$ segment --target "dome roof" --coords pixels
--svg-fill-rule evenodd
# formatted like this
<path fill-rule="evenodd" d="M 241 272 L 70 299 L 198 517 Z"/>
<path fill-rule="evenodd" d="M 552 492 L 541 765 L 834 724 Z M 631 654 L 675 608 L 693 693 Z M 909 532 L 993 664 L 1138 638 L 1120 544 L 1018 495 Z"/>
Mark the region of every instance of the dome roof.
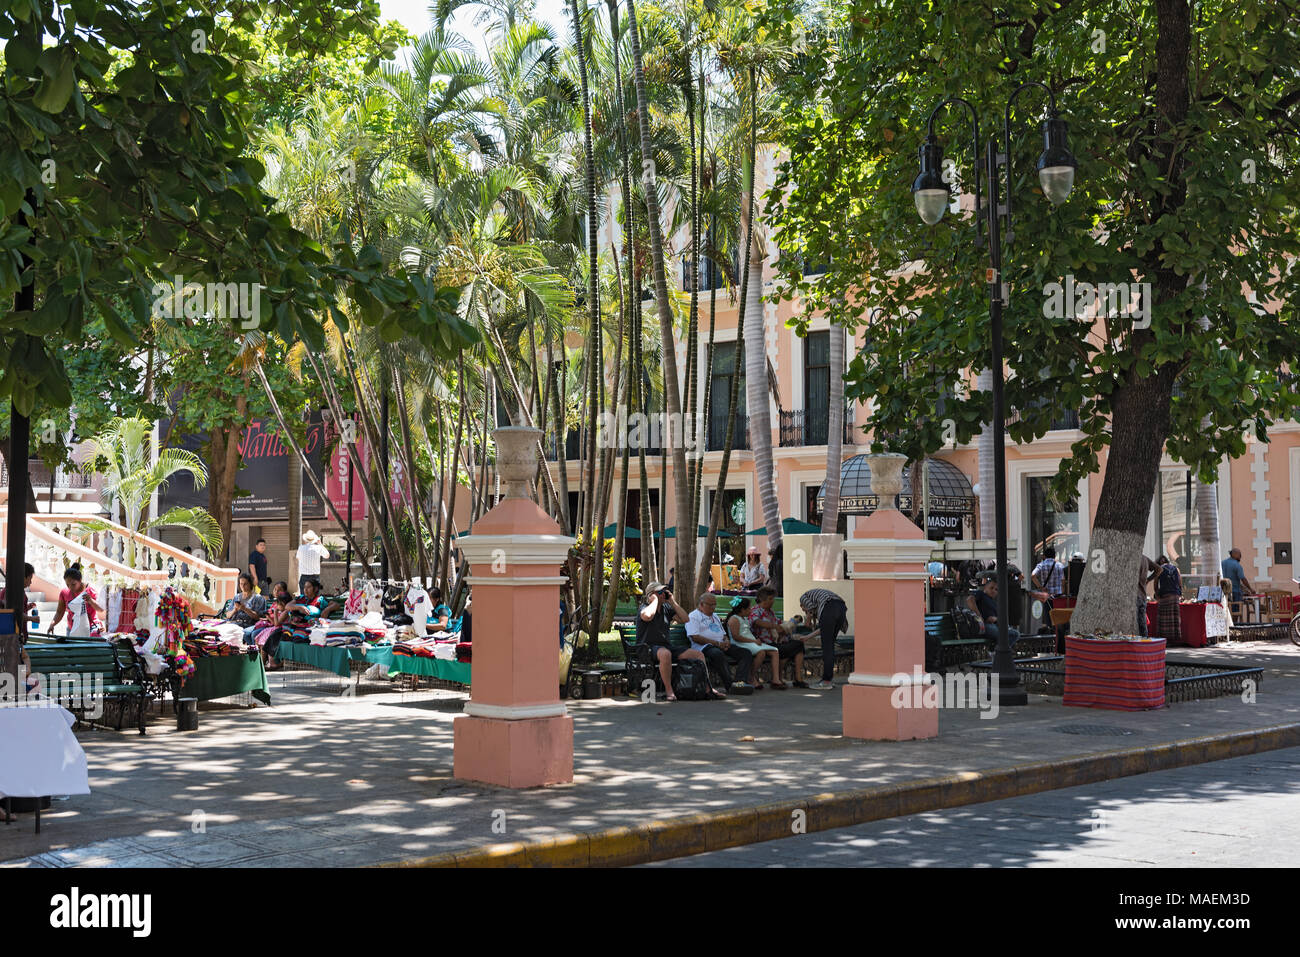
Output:
<path fill-rule="evenodd" d="M 928 458 L 929 502 L 931 511 L 974 512 L 975 499 L 970 480 L 958 467 L 942 459 Z M 845 514 L 868 514 L 877 508 L 877 500 L 871 486 L 871 473 L 866 454 L 860 454 L 845 460 L 841 465 L 840 511 Z M 899 507 L 907 511 L 912 507 L 910 490 L 897 496 Z M 910 465 L 903 470 L 903 488 L 911 490 Z M 824 508 L 824 492 L 819 490 L 816 503 L 819 509 Z"/>

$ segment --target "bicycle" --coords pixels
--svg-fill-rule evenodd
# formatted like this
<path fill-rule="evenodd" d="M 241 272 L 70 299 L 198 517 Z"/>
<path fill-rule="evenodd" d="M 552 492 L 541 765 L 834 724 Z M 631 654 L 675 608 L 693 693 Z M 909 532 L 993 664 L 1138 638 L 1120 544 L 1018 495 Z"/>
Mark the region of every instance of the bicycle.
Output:
<path fill-rule="evenodd" d="M 1290 623 L 1289 636 L 1293 644 L 1300 646 L 1300 608 L 1298 608 Z M 1295 584 L 1300 585 L 1300 579 L 1293 578 L 1292 580 Z"/>

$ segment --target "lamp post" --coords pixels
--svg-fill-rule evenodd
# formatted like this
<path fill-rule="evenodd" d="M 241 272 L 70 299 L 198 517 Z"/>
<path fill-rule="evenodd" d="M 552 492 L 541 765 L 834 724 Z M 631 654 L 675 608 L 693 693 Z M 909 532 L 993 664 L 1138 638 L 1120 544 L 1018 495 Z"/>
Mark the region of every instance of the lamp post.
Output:
<path fill-rule="evenodd" d="M 1058 116 L 1053 91 L 1041 82 L 1031 81 L 1018 86 L 1010 95 L 1003 119 L 1005 151 L 999 154 L 996 134 L 989 137 L 984 151 L 985 201 L 981 204 L 980 175 L 975 175 L 976 221 L 984 214 L 989 254 L 988 278 L 990 301 L 991 365 L 993 380 L 993 412 L 998 633 L 992 666 L 999 676 L 1000 705 L 1027 705 L 1027 695 L 1019 681 L 1008 637 L 1008 597 L 1003 348 L 1002 311 L 1008 293 L 1001 279 L 1004 218 L 1006 244 L 1013 241 L 1010 109 L 1021 92 L 1036 87 L 1048 93 L 1048 115 L 1040 124 L 1045 146 L 1036 164 L 1043 193 L 1054 206 L 1063 203 L 1071 191 L 1077 164 L 1067 145 L 1067 124 Z M 957 96 L 940 101 L 928 118 L 926 139 L 920 148 L 920 172 L 911 187 L 916 207 L 926 225 L 937 225 L 950 201 L 950 188 L 942 175 L 943 152 L 934 132 L 934 121 L 940 110 L 952 102 L 962 105 L 971 114 L 975 163 L 980 161 L 979 117 L 970 102 Z M 1006 204 L 1000 204 L 1000 167 L 1007 167 Z M 977 246 L 986 238 L 977 232 Z"/>

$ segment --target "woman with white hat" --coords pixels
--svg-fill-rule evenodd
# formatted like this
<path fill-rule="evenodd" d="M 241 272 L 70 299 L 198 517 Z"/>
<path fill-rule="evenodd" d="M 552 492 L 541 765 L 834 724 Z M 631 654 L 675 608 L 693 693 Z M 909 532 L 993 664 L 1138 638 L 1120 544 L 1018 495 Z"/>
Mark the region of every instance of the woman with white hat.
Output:
<path fill-rule="evenodd" d="M 299 575 L 299 594 L 304 593 L 304 583 L 310 579 L 318 579 L 321 571 L 321 560 L 329 557 L 329 551 L 321 543 L 319 536 L 313 530 L 307 530 L 302 537 L 302 543 L 297 551 L 297 560 Z"/>
<path fill-rule="evenodd" d="M 761 561 L 761 553 L 757 546 L 751 546 L 748 550 L 745 563 L 740 567 L 740 578 L 742 589 L 747 591 L 756 590 L 768 584 L 768 569 Z"/>

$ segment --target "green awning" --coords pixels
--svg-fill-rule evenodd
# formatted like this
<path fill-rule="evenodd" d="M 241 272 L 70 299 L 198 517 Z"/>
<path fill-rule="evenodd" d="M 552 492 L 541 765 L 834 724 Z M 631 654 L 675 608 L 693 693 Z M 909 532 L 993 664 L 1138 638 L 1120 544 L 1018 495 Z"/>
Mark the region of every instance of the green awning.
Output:
<path fill-rule="evenodd" d="M 617 522 L 604 527 L 603 532 L 605 538 L 612 539 L 616 537 L 617 529 Z M 630 527 L 626 527 L 624 533 L 624 537 L 628 539 L 638 539 L 642 536 L 638 529 Z"/>
<path fill-rule="evenodd" d="M 783 535 L 804 534 L 818 534 L 821 530 L 819 526 L 791 518 L 784 518 L 781 523 Z M 767 530 L 764 526 L 744 533 L 748 536 L 767 536 Z"/>

